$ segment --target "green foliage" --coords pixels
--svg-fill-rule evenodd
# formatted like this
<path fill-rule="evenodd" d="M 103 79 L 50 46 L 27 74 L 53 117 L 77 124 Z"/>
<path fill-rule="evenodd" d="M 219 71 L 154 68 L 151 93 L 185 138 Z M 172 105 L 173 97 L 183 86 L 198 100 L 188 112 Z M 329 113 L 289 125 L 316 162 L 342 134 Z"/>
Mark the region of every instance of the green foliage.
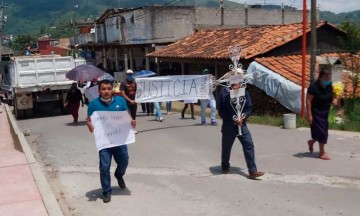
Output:
<path fill-rule="evenodd" d="M 341 22 L 340 29 L 341 29 L 347 33 L 346 37 L 343 40 L 341 37 L 340 41 L 343 48 L 344 49 L 351 53 L 357 53 L 360 49 L 360 25 L 350 21 L 346 21 L 342 23 Z"/>
<path fill-rule="evenodd" d="M 328 119 L 328 123 L 329 121 L 330 126 L 336 124 L 336 115 L 337 111 L 336 108 L 335 108 L 332 106 L 331 105 L 329 112 Z"/>
<path fill-rule="evenodd" d="M 18 51 L 23 51 L 32 43 L 36 42 L 37 40 L 37 38 L 31 35 L 25 34 L 27 35 L 21 35 L 15 38 L 12 43 L 11 46 L 13 50 Z"/>

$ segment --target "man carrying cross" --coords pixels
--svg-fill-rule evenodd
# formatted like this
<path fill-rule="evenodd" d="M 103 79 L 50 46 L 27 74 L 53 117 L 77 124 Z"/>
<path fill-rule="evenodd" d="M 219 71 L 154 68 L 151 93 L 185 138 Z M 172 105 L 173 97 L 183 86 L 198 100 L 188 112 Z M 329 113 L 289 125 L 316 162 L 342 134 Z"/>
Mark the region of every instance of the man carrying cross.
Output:
<path fill-rule="evenodd" d="M 219 116 L 223 119 L 222 130 L 222 149 L 221 162 L 223 174 L 228 174 L 230 171 L 230 163 L 229 163 L 231 151 L 235 138 L 238 138 L 242 145 L 245 158 L 249 174 L 248 178 L 253 179 L 264 175 L 264 172 L 258 172 L 255 162 L 255 152 L 252 138 L 247 126 L 246 121 L 252 111 L 252 104 L 250 95 L 245 88 L 240 88 L 240 82 L 243 82 L 243 75 L 238 75 L 229 77 L 229 83 L 231 87 L 225 87 L 221 90 L 219 98 L 218 109 Z"/>

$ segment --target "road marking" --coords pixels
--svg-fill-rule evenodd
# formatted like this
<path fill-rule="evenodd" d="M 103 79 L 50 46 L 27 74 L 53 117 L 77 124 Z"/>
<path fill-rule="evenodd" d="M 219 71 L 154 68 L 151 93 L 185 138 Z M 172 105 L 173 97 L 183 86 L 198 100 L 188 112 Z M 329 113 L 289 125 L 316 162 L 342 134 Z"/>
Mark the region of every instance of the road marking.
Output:
<path fill-rule="evenodd" d="M 281 174 L 277 173 L 266 173 L 262 178 L 261 176 L 262 182 L 284 183 L 295 184 L 315 184 L 333 188 L 349 188 L 360 189 L 360 178 L 345 177 L 333 176 L 328 176 L 315 174 L 297 173 L 285 173 Z M 219 172 L 211 173 L 210 171 L 198 170 L 197 171 L 191 170 L 187 170 L 163 167 L 155 167 L 151 168 L 127 168 L 127 175 L 139 175 L 166 176 L 188 176 L 198 178 L 210 177 L 215 178 L 223 178 L 241 180 L 247 180 L 247 178 L 244 178 L 244 173 L 221 175 L 220 170 Z M 62 167 L 55 171 L 57 171 L 63 174 L 78 173 L 91 173 L 98 174 L 99 172 L 98 168 L 94 167 L 75 167 L 72 166 L 68 167 Z M 54 172 L 54 169 L 48 167 L 47 171 Z M 112 167 L 111 171 L 114 172 L 116 168 Z"/>

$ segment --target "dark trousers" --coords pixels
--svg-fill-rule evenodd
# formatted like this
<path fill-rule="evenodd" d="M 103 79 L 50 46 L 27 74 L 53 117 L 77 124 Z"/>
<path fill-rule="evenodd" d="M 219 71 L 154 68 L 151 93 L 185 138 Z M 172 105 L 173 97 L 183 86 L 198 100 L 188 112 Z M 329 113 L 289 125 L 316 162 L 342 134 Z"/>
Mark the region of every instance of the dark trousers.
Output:
<path fill-rule="evenodd" d="M 229 164 L 230 158 L 231 150 L 236 137 L 238 137 L 239 140 L 242 145 L 244 155 L 249 173 L 257 172 L 257 168 L 255 162 L 255 154 L 253 142 L 251 135 L 247 127 L 246 123 L 242 125 L 241 130 L 242 128 L 242 136 L 238 136 L 238 126 L 234 125 L 233 121 L 227 122 L 229 121 L 224 121 L 222 127 L 222 150 L 221 161 L 222 169 L 228 169 L 230 166 L 230 162 Z"/>
<path fill-rule="evenodd" d="M 152 115 L 154 112 L 154 105 L 151 101 L 150 103 L 146 103 L 146 107 L 147 113 L 148 115 Z"/>
<path fill-rule="evenodd" d="M 78 114 L 80 105 L 80 101 L 78 102 L 74 102 L 68 103 L 69 110 L 71 114 L 73 117 L 74 122 L 78 122 L 78 116 L 79 116 Z"/>
<path fill-rule="evenodd" d="M 147 109 L 146 108 L 146 103 L 141 103 L 142 111 L 144 113 L 145 113 Z"/>
<path fill-rule="evenodd" d="M 137 104 L 135 103 L 136 104 L 132 104 L 128 103 L 127 106 L 128 104 L 128 108 L 130 112 L 130 114 L 133 120 L 134 119 L 135 121 L 136 117 L 137 109 Z"/>
<path fill-rule="evenodd" d="M 191 118 L 194 118 L 194 104 L 191 103 L 190 106 L 191 114 Z M 186 111 L 189 105 L 190 104 L 185 104 L 185 105 L 182 111 L 181 116 L 183 119 L 184 117 L 185 111 Z"/>
<path fill-rule="evenodd" d="M 115 171 L 115 177 L 118 178 L 122 177 L 125 173 L 128 165 L 128 161 L 129 159 L 127 147 L 126 145 L 121 145 L 123 146 L 119 146 L 110 148 L 103 149 L 99 151 L 99 159 L 100 179 L 103 192 L 103 195 L 111 194 L 112 191 L 111 184 L 110 170 L 112 157 L 113 156 L 116 163 L 117 163 L 117 167 Z"/>

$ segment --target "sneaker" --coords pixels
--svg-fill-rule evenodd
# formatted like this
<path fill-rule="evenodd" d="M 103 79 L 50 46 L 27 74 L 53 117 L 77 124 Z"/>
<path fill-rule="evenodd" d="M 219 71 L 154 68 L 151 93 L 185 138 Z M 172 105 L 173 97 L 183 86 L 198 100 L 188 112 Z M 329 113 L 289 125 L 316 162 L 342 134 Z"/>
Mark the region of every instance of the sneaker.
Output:
<path fill-rule="evenodd" d="M 207 126 L 207 123 L 206 122 L 202 122 L 201 125 L 206 126 Z"/>
<path fill-rule="evenodd" d="M 218 126 L 218 123 L 216 122 L 212 122 L 211 125 L 214 126 Z"/>
<path fill-rule="evenodd" d="M 110 202 L 111 200 L 111 194 L 106 194 L 108 195 L 104 195 L 103 198 L 103 202 L 106 203 Z"/>
<path fill-rule="evenodd" d="M 117 178 L 118 184 L 121 189 L 125 189 L 126 187 L 125 181 L 124 181 L 123 177 L 119 177 L 121 178 Z"/>
<path fill-rule="evenodd" d="M 163 121 L 163 117 L 160 117 L 159 120 L 161 123 Z"/>

